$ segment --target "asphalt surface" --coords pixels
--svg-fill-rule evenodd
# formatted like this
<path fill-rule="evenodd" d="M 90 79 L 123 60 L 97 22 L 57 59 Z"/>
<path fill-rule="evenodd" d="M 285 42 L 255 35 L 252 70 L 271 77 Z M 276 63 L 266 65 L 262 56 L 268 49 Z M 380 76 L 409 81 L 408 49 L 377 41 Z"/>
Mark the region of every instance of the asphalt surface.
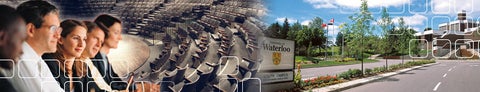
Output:
<path fill-rule="evenodd" d="M 301 69 L 301 71 L 302 79 L 306 79 L 314 77 L 329 75 L 334 75 L 339 74 L 343 72 L 348 71 L 348 69 L 361 69 L 361 64 L 354 64 L 350 65 L 346 65 L 334 66 L 327 67 L 311 68 Z M 384 67 L 385 65 L 385 59 L 377 59 L 379 60 L 378 62 L 368 63 L 364 63 L 364 69 L 368 68 L 372 69 L 376 67 Z M 388 59 L 388 66 L 395 64 L 403 63 L 402 62 L 402 60 L 400 59 Z M 406 62 L 413 61 L 410 59 L 406 59 L 405 58 L 404 63 Z M 296 70 L 295 68 L 295 72 L 297 72 Z"/>
<path fill-rule="evenodd" d="M 437 60 L 438 64 L 433 65 L 416 69 L 381 79 L 355 87 L 348 89 L 342 91 L 349 92 L 479 92 L 480 90 L 480 61 L 450 60 Z"/>

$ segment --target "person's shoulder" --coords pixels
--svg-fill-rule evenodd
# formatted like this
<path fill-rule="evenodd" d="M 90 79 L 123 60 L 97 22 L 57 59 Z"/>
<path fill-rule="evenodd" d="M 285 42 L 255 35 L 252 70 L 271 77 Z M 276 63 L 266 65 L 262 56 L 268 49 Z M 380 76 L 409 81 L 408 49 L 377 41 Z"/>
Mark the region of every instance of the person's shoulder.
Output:
<path fill-rule="evenodd" d="M 103 58 L 100 52 L 98 53 L 93 57 L 95 58 L 91 58 L 92 60 L 97 59 L 103 59 Z"/>
<path fill-rule="evenodd" d="M 46 53 L 41 56 L 43 59 L 56 59 L 54 57 L 54 53 Z"/>
<path fill-rule="evenodd" d="M 58 63 L 56 59 L 55 61 L 54 54 L 52 53 L 47 53 L 43 55 L 42 56 L 42 57 L 45 62 L 47 66 L 52 67 L 58 67 Z"/>
<path fill-rule="evenodd" d="M 0 89 L 2 89 L 2 92 L 17 92 L 17 91 L 11 82 L 11 81 L 8 80 L 8 78 L 1 78 L 0 81 Z M 0 77 L 8 77 L 3 74 L 5 73 L 0 73 Z"/>

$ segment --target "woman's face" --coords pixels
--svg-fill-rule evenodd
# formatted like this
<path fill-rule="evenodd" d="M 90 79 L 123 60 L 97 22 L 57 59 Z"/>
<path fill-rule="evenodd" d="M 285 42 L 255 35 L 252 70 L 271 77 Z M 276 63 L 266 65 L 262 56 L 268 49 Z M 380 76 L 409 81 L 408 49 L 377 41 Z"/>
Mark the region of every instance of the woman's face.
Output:
<path fill-rule="evenodd" d="M 105 39 L 105 46 L 112 48 L 117 48 L 118 46 L 119 41 L 122 40 L 121 29 L 122 27 L 120 23 L 115 23 L 110 27 L 109 28 L 109 37 Z"/>
<path fill-rule="evenodd" d="M 64 55 L 72 56 L 76 57 L 80 57 L 81 54 L 85 48 L 86 42 L 86 36 L 87 32 L 86 28 L 80 26 L 76 26 L 73 31 L 65 37 L 62 37 L 59 42 L 61 44 L 62 44 L 64 52 Z"/>

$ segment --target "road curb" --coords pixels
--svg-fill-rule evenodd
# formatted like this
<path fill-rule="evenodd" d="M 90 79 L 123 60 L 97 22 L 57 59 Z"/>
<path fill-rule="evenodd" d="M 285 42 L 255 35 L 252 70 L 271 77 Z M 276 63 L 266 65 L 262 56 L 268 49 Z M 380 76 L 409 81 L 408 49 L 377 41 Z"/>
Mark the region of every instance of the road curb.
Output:
<path fill-rule="evenodd" d="M 359 79 L 354 80 L 338 84 L 333 85 L 320 88 L 316 88 L 311 90 L 306 90 L 303 92 L 310 92 L 308 91 L 317 92 L 332 92 L 345 90 L 350 88 L 358 86 L 369 83 L 375 80 L 382 79 L 388 77 L 390 77 L 396 75 L 400 73 L 402 73 L 416 69 L 423 67 L 425 67 L 433 65 L 440 64 L 437 62 L 435 63 L 427 64 L 419 66 L 416 66 L 409 68 L 398 70 L 394 72 L 391 72 L 378 75 L 365 78 Z"/>

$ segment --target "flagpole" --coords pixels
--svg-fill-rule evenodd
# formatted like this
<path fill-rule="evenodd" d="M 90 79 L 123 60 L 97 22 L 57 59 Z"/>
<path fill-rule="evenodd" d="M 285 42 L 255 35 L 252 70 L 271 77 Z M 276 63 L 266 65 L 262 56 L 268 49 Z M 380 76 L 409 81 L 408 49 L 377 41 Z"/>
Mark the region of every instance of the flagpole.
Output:
<path fill-rule="evenodd" d="M 327 29 L 327 36 L 326 39 L 327 37 L 326 42 L 327 46 L 328 44 L 328 24 L 326 25 Z M 324 51 L 325 55 L 325 62 L 327 59 L 327 49 L 325 47 L 325 53 Z"/>
<path fill-rule="evenodd" d="M 331 30 L 333 30 L 332 33 L 332 38 L 331 36 L 332 45 L 331 43 L 332 47 L 331 46 L 332 50 L 332 56 L 334 55 L 334 51 L 333 42 L 334 44 L 333 39 L 334 39 L 333 36 L 334 35 L 333 32 L 335 32 L 335 27 L 334 29 L 335 25 L 334 27 L 334 22 L 332 22 L 333 29 Z M 333 18 L 332 19 L 333 21 Z"/>
<path fill-rule="evenodd" d="M 331 35 L 332 39 L 331 37 L 330 41 L 331 42 L 330 46 L 332 49 L 331 54 L 333 57 L 334 53 L 333 41 L 334 37 L 333 39 L 334 25 L 334 18 L 331 18 L 331 19 L 328 24 L 327 27 L 327 43 L 328 45 L 329 31 L 328 33 L 329 29 L 328 31 L 328 25 L 333 25 L 333 26 L 332 37 Z"/>

